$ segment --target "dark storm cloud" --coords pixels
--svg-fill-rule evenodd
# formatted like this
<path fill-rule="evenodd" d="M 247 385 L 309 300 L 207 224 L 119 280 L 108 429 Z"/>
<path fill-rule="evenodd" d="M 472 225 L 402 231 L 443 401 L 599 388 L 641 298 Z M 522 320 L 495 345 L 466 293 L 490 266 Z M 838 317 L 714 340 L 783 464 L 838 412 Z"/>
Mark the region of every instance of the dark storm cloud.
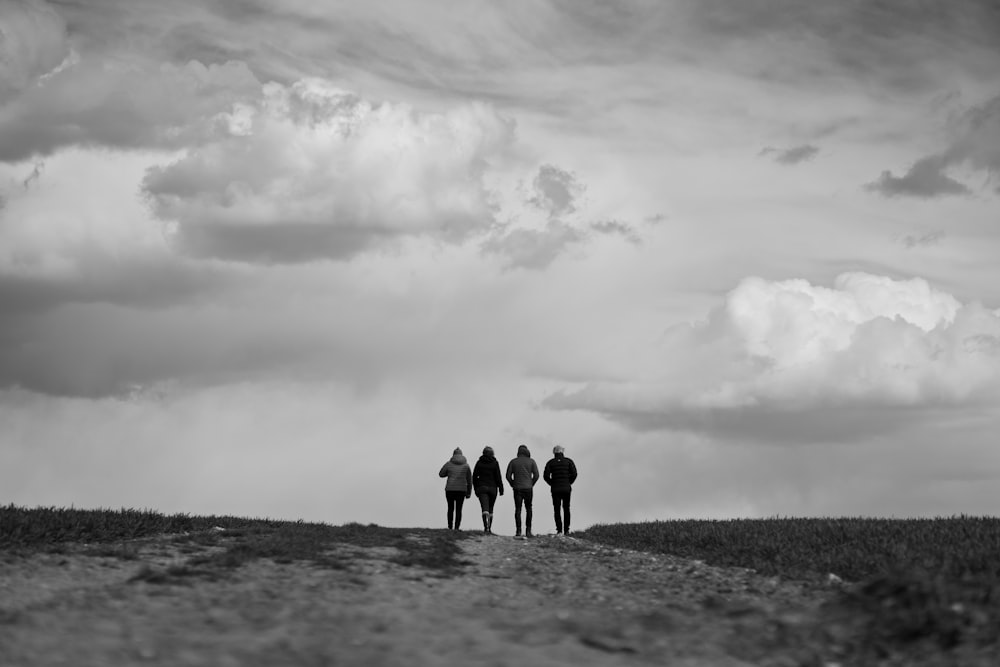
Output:
<path fill-rule="evenodd" d="M 785 149 L 780 149 L 772 147 L 767 147 L 761 150 L 759 156 L 769 156 L 776 162 L 782 164 L 791 165 L 810 160 L 818 154 L 819 148 L 809 144 L 806 144 Z"/>
<path fill-rule="evenodd" d="M 827 406 L 803 410 L 783 410 L 778 406 L 759 406 L 736 409 L 680 409 L 644 410 L 638 409 L 594 410 L 607 419 L 636 432 L 669 431 L 710 434 L 732 441 L 785 444 L 789 445 L 857 441 L 897 431 L 907 424 L 929 416 L 924 409 L 868 404 L 853 405 Z M 558 410 L 588 410 L 586 392 L 574 394 L 555 394 L 542 401 L 542 407 Z"/>
<path fill-rule="evenodd" d="M 888 196 L 908 196 L 926 198 L 950 195 L 967 195 L 973 193 L 971 188 L 949 176 L 947 170 L 953 167 L 965 167 L 982 173 L 994 191 L 1000 193 L 1000 95 L 979 106 L 974 107 L 952 119 L 949 128 L 950 139 L 948 144 L 941 152 L 918 159 L 906 173 L 898 177 L 889 171 L 884 171 L 877 180 L 866 185 L 867 189 Z"/>
<path fill-rule="evenodd" d="M 546 164 L 541 166 L 533 181 L 533 187 L 532 196 L 528 199 L 528 203 L 545 211 L 551 220 L 577 211 L 576 202 L 585 189 L 583 185 L 579 183 L 574 174 L 554 166 Z"/>
<path fill-rule="evenodd" d="M 632 226 L 626 223 L 615 220 L 609 220 L 596 222 L 590 224 L 590 229 L 599 234 L 620 236 L 632 243 L 639 244 L 642 242 L 642 238 Z"/>
<path fill-rule="evenodd" d="M 900 240 L 901 244 L 908 249 L 920 247 L 925 247 L 940 244 L 946 236 L 943 231 L 938 230 L 921 234 L 911 234 L 903 236 Z"/>
<path fill-rule="evenodd" d="M 506 267 L 536 270 L 545 269 L 569 248 L 586 240 L 586 235 L 578 229 L 557 220 L 550 220 L 542 230 L 528 229 L 515 229 L 503 232 L 490 238 L 482 244 L 482 251 L 486 254 L 498 255 L 504 258 Z"/>
<path fill-rule="evenodd" d="M 42 0 L 5 0 L 0 6 L 0 104 L 4 103 L 22 91 L 36 84 L 38 80 L 58 67 L 70 54 L 66 31 L 66 25 L 62 17 Z"/>
<path fill-rule="evenodd" d="M 941 156 L 931 156 L 917 161 L 904 175 L 897 177 L 889 171 L 883 171 L 876 181 L 866 184 L 865 188 L 888 197 L 901 196 L 928 198 L 951 195 L 965 195 L 971 193 L 968 187 L 943 173 L 948 166 L 948 161 Z"/>
<path fill-rule="evenodd" d="M 110 67 L 105 63 L 85 60 L 54 75 L 44 85 L 30 88 L 0 110 L 0 160 L 12 162 L 28 159 L 35 155 L 47 155 L 68 146 L 110 147 L 131 149 L 154 148 L 180 148 L 205 139 L 218 131 L 216 116 L 231 109 L 234 102 L 254 100 L 260 96 L 260 85 L 243 63 L 205 66 L 195 60 L 178 67 L 146 63 Z"/>

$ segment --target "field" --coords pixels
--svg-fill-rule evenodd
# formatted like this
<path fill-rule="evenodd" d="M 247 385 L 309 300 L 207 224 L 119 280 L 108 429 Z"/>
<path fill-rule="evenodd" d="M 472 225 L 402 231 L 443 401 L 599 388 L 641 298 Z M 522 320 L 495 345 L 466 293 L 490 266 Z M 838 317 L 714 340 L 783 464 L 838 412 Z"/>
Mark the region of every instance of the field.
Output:
<path fill-rule="evenodd" d="M 609 640 L 584 621 L 539 619 L 558 638 L 568 630 L 580 633 L 579 644 L 628 655 L 662 656 L 664 636 L 682 637 L 684 622 L 732 651 L 757 653 L 756 664 L 846 665 L 1000 665 L 1000 519 L 979 517 L 903 520 L 862 518 L 662 521 L 592 526 L 570 540 L 542 539 L 532 547 L 512 540 L 486 541 L 475 532 L 390 528 L 352 523 L 344 526 L 223 516 L 166 516 L 151 510 L 23 508 L 0 506 L 0 563 L 22 564 L 39 555 L 58 559 L 61 555 L 130 564 L 130 584 L 181 589 L 202 582 L 216 588 L 265 567 L 308 567 L 350 588 L 367 577 L 357 558 L 363 553 L 401 570 L 404 582 L 425 576 L 427 604 L 436 609 L 441 582 L 486 596 L 496 568 L 513 567 L 512 582 L 498 581 L 487 599 L 494 600 L 515 582 L 533 595 L 549 589 L 581 611 L 595 603 L 595 618 L 604 618 L 600 600 L 618 595 L 634 617 L 622 616 Z M 153 541 L 176 551 L 169 563 L 147 558 Z M 28 617 L 23 613 L 0 613 L 0 624 L 15 632 Z M 803 592 L 782 601 L 777 582 L 785 582 Z M 690 599 L 690 610 L 680 614 L 669 605 Z M 788 615 L 794 600 L 805 601 L 802 613 Z M 674 594 L 658 597 L 654 588 L 673 586 Z M 620 648 L 631 632 L 641 638 Z M 671 651 L 689 650 L 675 642 Z M 581 588 L 581 577 L 586 571 L 587 587 Z M 698 651 L 711 644 L 700 639 Z"/>

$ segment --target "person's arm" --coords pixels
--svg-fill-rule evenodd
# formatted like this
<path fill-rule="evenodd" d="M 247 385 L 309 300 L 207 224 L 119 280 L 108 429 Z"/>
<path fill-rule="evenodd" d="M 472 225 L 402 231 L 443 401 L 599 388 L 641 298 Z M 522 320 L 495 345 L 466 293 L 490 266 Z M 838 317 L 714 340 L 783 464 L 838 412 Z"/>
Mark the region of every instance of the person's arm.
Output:
<path fill-rule="evenodd" d="M 439 473 L 439 477 L 447 477 L 448 475 L 448 465 L 450 465 L 446 462 L 442 467 Z"/>
<path fill-rule="evenodd" d="M 472 481 L 472 472 L 469 466 L 466 463 L 465 468 L 465 474 L 467 483 L 466 498 L 471 498 L 473 486 Z"/>
<path fill-rule="evenodd" d="M 552 474 L 551 472 L 552 462 L 550 461 L 545 464 L 543 475 L 543 479 L 547 484 L 551 486 L 552 480 Z"/>
<path fill-rule="evenodd" d="M 571 460 L 569 461 L 570 465 L 570 476 L 569 478 L 570 484 L 573 484 L 577 478 L 577 470 L 574 462 Z"/>
<path fill-rule="evenodd" d="M 493 468 L 493 474 L 495 483 L 498 489 L 498 493 L 502 496 L 504 493 L 503 476 L 500 470 L 499 463 L 494 461 Z"/>
<path fill-rule="evenodd" d="M 513 467 L 514 461 L 512 460 L 507 467 L 506 474 L 506 478 L 509 485 L 513 488 L 514 481 L 513 476 L 514 478 L 514 472 Z"/>
<path fill-rule="evenodd" d="M 531 471 L 532 485 L 533 487 L 540 477 L 538 467 L 536 462 L 532 459 Z"/>

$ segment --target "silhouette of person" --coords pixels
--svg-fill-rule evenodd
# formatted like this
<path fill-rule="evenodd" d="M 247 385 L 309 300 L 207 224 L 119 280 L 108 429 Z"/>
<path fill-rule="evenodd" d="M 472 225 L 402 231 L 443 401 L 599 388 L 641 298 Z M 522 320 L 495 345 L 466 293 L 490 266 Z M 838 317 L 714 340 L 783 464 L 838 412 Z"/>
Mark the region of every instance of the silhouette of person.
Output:
<path fill-rule="evenodd" d="M 448 529 L 459 530 L 462 518 L 462 509 L 464 500 L 471 497 L 472 489 L 472 473 L 467 461 L 460 448 L 455 448 L 453 455 L 449 461 L 444 464 L 439 473 L 439 477 L 447 478 L 445 489 L 447 505 L 447 515 Z"/>
<path fill-rule="evenodd" d="M 492 447 L 485 446 L 482 455 L 476 463 L 473 472 L 473 486 L 481 506 L 484 530 L 484 534 L 493 534 L 491 529 L 493 517 L 493 511 L 497 495 L 504 495 L 503 477 Z"/>
<path fill-rule="evenodd" d="M 525 510 L 525 538 L 531 538 L 533 487 L 540 477 L 536 462 L 531 458 L 529 449 L 523 444 L 518 447 L 516 457 L 509 462 L 506 473 L 506 478 L 513 491 L 515 506 L 515 524 L 516 532 L 515 539 L 521 539 L 521 507 L 523 503 Z"/>
<path fill-rule="evenodd" d="M 570 506 L 572 486 L 577 477 L 577 470 L 574 462 L 565 456 L 563 447 L 558 445 L 553 448 L 554 457 L 546 463 L 543 474 L 543 480 L 550 485 L 554 511 L 554 516 L 557 535 L 568 535 L 570 531 Z"/>

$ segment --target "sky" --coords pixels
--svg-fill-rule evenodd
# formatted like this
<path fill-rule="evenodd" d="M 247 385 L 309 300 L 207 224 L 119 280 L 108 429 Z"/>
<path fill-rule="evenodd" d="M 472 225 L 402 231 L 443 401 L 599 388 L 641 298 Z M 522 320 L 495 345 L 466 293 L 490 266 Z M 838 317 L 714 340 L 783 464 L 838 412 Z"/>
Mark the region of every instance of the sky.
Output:
<path fill-rule="evenodd" d="M 580 469 L 573 500 L 574 526 L 659 519 L 821 516 L 913 517 L 1000 514 L 1000 113 L 1000 9 L 990 0 L 943 2 L 759 0 L 522 0 L 512 3 L 463 0 L 349 2 L 304 0 L 0 0 L 0 504 L 151 509 L 165 512 L 437 527 L 445 524 L 444 484 L 437 472 L 458 446 L 473 464 L 484 446 L 493 446 L 503 468 L 524 443 L 541 467 L 559 444 Z M 553 531 L 547 489 L 539 482 L 534 532 Z M 510 493 L 498 501 L 497 532 L 513 531 Z M 464 524 L 478 525 L 474 499 Z"/>

